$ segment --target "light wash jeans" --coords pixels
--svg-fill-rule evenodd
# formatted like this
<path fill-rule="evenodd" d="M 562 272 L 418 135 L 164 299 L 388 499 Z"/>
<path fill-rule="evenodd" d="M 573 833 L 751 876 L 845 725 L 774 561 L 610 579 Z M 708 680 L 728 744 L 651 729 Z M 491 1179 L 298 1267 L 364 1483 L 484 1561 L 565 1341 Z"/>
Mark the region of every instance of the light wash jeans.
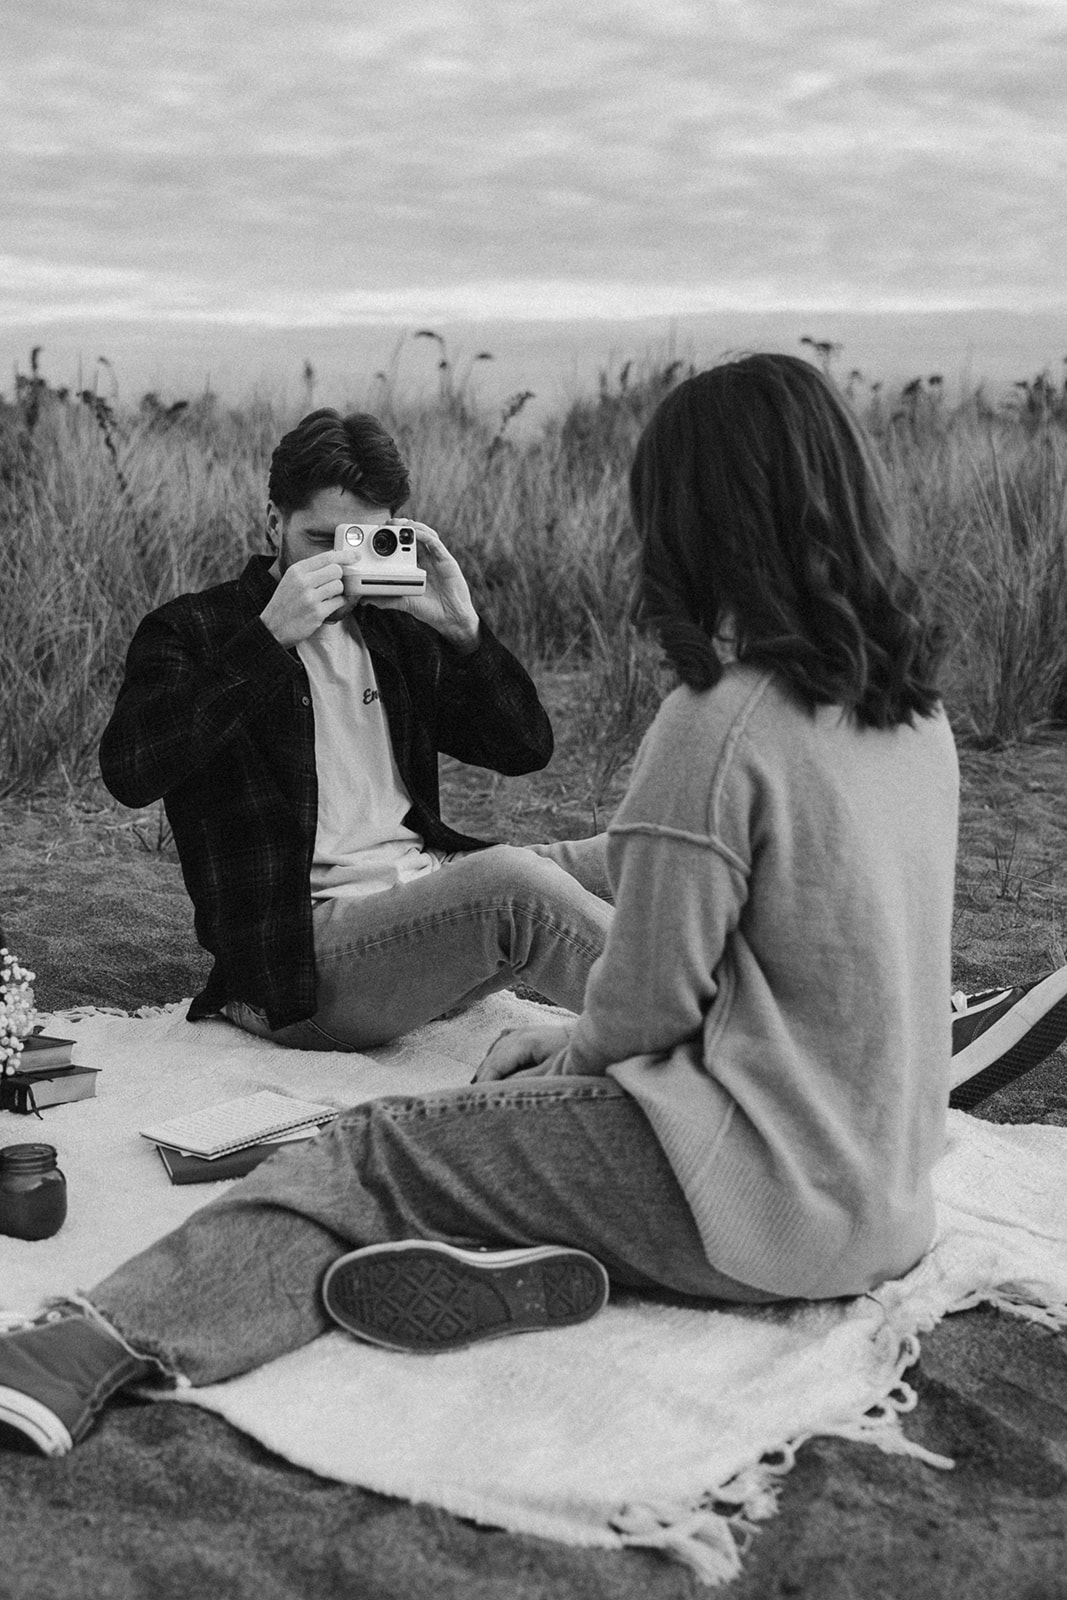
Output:
<path fill-rule="evenodd" d="M 556 1004 L 580 1012 L 590 968 L 604 947 L 612 915 L 605 857 L 605 835 L 582 840 L 523 847 L 500 845 L 454 857 L 439 868 L 394 889 L 365 898 L 336 898 L 317 903 L 313 913 L 318 1007 L 313 1018 L 272 1031 L 262 1013 L 240 1001 L 230 1002 L 223 1014 L 246 1030 L 291 1048 L 357 1050 L 385 1043 L 444 1013 L 522 981 Z"/>
<path fill-rule="evenodd" d="M 364 1245 L 416 1237 L 494 1248 L 557 1243 L 586 1249 L 604 1264 L 613 1283 L 632 1290 L 665 1290 L 696 1298 L 765 1303 L 777 1298 L 724 1277 L 708 1265 L 688 1205 L 642 1110 L 610 1077 L 541 1078 L 525 1076 L 438 1093 L 373 1100 L 344 1113 L 312 1142 L 284 1146 L 253 1172 L 87 1293 L 86 1300 L 136 1351 L 157 1361 L 166 1373 L 200 1386 L 236 1375 L 303 1345 L 329 1327 L 318 1292 L 324 1271 L 339 1254 Z"/>

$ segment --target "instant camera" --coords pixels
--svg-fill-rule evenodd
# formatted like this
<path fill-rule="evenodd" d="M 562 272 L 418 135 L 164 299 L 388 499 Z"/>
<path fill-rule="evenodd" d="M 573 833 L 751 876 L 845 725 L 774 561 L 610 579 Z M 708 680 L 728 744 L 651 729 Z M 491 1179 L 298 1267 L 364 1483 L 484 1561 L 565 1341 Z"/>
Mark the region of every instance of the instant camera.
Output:
<path fill-rule="evenodd" d="M 354 588 L 361 597 L 387 597 L 421 593 L 425 588 L 426 574 L 417 564 L 417 545 L 415 531 L 411 525 L 399 522 L 383 524 L 339 524 L 335 531 L 335 552 L 355 579 Z"/>

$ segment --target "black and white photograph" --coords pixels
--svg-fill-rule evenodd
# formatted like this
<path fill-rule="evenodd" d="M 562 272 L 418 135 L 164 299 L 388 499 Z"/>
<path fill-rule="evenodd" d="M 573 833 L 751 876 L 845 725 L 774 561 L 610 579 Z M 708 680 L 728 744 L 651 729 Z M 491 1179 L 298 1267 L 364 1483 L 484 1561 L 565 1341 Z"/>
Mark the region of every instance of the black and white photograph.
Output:
<path fill-rule="evenodd" d="M 0 1600 L 874 1600 L 1067 1600 L 1067 0 L 600 0 L 194 1 L 173 13 L 139 0 L 10 0 L 0 71 Z"/>

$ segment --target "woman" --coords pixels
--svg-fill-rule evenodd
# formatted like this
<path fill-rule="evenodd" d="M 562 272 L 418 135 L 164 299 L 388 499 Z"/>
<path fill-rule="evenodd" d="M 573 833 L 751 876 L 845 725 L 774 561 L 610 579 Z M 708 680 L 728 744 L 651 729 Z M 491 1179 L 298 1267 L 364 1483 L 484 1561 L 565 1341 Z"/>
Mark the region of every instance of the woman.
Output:
<path fill-rule="evenodd" d="M 691 378 L 663 401 L 638 444 L 630 486 L 642 553 L 640 614 L 657 632 L 681 679 L 645 739 L 608 843 L 616 918 L 572 1025 L 503 1035 L 466 1089 L 359 1105 L 310 1144 L 284 1150 L 177 1230 L 35 1327 L 0 1340 L 0 1416 L 55 1454 L 83 1436 L 108 1394 L 130 1381 L 217 1382 L 297 1347 L 335 1323 L 386 1346 L 432 1349 L 588 1317 L 604 1303 L 608 1284 L 748 1303 L 857 1294 L 910 1269 L 933 1240 L 932 1167 L 940 1151 L 950 1078 L 950 935 L 958 802 L 957 756 L 936 687 L 937 637 L 898 555 L 873 449 L 833 386 L 805 361 L 757 354 Z"/>

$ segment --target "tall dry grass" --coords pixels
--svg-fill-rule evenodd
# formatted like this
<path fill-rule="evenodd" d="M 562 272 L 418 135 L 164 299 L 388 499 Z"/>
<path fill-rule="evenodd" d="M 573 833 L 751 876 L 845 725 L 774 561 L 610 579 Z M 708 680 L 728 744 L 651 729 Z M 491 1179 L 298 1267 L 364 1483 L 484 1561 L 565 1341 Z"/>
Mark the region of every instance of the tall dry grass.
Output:
<path fill-rule="evenodd" d="M 232 576 L 261 540 L 267 466 L 275 439 L 297 418 L 261 401 L 228 410 L 209 398 L 169 409 L 148 396 L 137 411 L 118 414 L 92 396 L 66 397 L 35 378 L 0 415 L 0 793 L 27 792 L 58 778 L 76 786 L 95 770 L 96 748 L 121 676 L 125 646 L 144 613 L 175 594 Z M 654 651 L 634 636 L 628 617 L 635 557 L 626 504 L 625 474 L 636 437 L 658 399 L 681 373 L 672 367 L 626 370 L 519 441 L 464 394 L 443 387 L 435 402 L 404 406 L 381 384 L 369 401 L 395 432 L 413 470 L 412 512 L 443 531 L 495 628 L 533 666 L 583 667 L 590 688 L 577 714 L 604 783 L 631 751 L 666 685 Z M 1067 405 L 1054 387 L 1027 389 L 1013 409 L 994 409 L 978 395 L 950 409 L 938 390 L 911 385 L 899 395 L 854 395 L 876 435 L 911 535 L 914 555 L 947 629 L 946 702 L 960 736 L 988 744 L 1030 738 L 1067 713 Z"/>
<path fill-rule="evenodd" d="M 958 736 L 972 744 L 1001 745 L 1032 738 L 1049 726 L 1067 722 L 1067 406 L 1062 415 L 1052 414 L 1034 422 L 1025 411 L 994 414 L 969 408 L 946 418 L 940 413 L 917 430 L 909 424 L 883 429 L 881 443 L 927 592 L 945 627 L 949 645 L 943 678 L 945 700 Z"/>

